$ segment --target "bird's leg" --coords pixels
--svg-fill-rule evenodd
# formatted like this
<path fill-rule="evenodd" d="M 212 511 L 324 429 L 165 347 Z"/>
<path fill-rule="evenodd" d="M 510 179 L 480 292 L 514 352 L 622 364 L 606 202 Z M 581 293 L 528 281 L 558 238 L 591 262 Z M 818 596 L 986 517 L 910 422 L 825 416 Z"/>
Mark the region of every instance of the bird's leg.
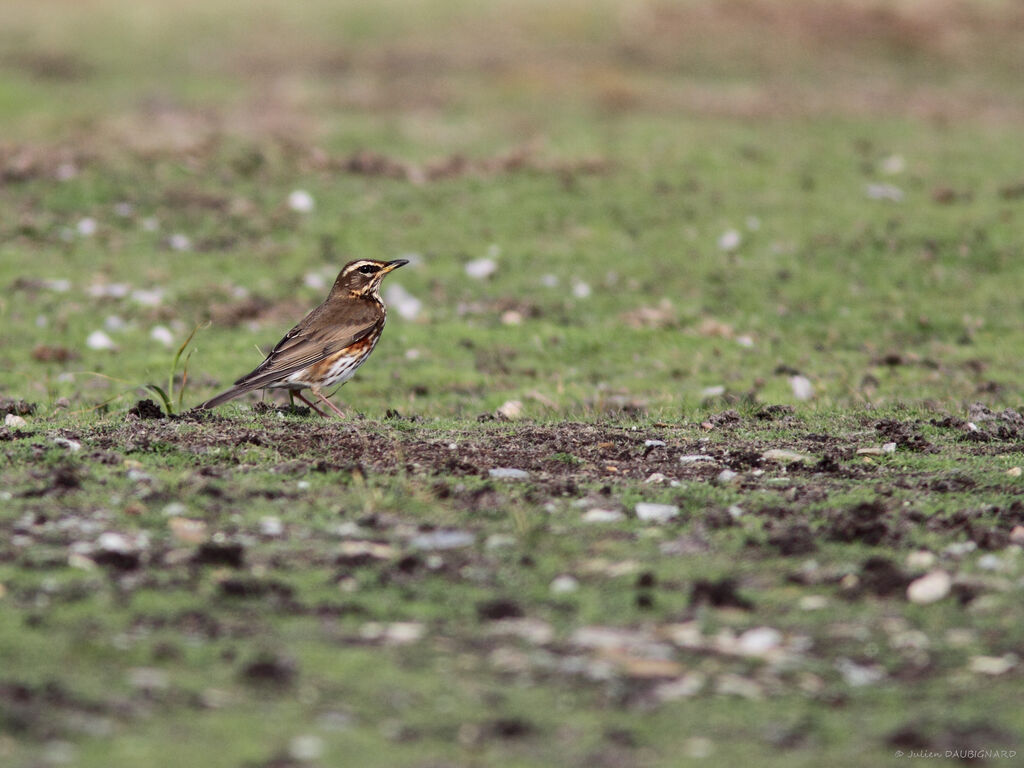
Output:
<path fill-rule="evenodd" d="M 317 388 L 314 388 L 310 391 L 325 404 L 336 413 L 339 418 L 345 418 L 345 414 L 336 406 Z"/>
<path fill-rule="evenodd" d="M 303 396 L 300 392 L 296 392 L 295 395 L 297 397 L 321 417 L 323 418 L 327 418 L 327 415 L 315 405 Z"/>
<path fill-rule="evenodd" d="M 289 389 L 288 392 L 289 400 L 289 404 L 290 408 L 294 409 L 294 391 Z"/>

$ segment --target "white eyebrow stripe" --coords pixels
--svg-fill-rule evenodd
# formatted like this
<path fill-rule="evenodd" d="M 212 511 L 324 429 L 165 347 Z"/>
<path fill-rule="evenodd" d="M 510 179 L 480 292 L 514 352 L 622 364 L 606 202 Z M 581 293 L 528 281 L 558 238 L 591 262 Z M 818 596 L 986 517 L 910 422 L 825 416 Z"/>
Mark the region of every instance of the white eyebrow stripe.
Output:
<path fill-rule="evenodd" d="M 354 271 L 355 271 L 364 266 L 370 265 L 375 266 L 379 266 L 377 263 L 371 260 L 360 260 L 353 263 L 346 267 L 343 274 L 349 274 Z"/>

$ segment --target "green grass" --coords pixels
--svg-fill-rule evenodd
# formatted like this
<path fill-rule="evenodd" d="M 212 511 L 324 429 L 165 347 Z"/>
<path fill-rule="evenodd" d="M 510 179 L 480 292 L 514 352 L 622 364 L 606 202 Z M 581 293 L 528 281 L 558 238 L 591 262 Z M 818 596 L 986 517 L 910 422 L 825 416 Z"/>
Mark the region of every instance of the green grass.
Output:
<path fill-rule="evenodd" d="M 0 764 L 19 766 L 215 766 L 603 766 L 901 764 L 894 751 L 1020 748 L 1019 662 L 998 676 L 976 671 L 985 658 L 1021 654 L 1019 527 L 1023 425 L 1009 412 L 1024 400 L 1024 268 L 1021 264 L 1020 13 L 1006 2 L 972 10 L 931 2 L 873 13 L 863 2 L 722 4 L 356 3 L 135 3 L 107 0 L 45 13 L 29 3 L 11 3 L 0 48 L 0 395 L 36 404 L 24 427 L 0 427 Z M 255 409 L 255 394 L 201 419 L 141 421 L 125 415 L 151 382 L 180 393 L 174 355 L 195 327 L 183 409 L 221 391 L 320 300 L 345 261 L 359 257 L 413 259 L 388 279 L 424 302 L 415 319 L 393 312 L 374 356 L 336 397 L 351 419 L 337 423 Z M 760 627 L 778 629 L 788 650 L 778 661 L 736 653 L 729 637 Z M 953 575 L 951 595 L 929 606 L 906 600 L 906 582 L 935 567 Z M 731 579 L 751 609 L 695 603 L 701 582 Z M 424 552 L 416 537 L 449 530 L 472 534 L 472 545 Z M 637 502 L 676 504 L 680 518 L 660 526 L 635 519 Z M 105 532 L 129 538 L 128 565 L 97 545 Z M 784 466 L 761 458 L 771 448 L 810 454 L 807 465 Z M 627 632 L 612 649 L 587 644 L 585 628 Z M 469 278 L 465 263 L 488 256 L 498 264 L 491 279 Z M 511 626 L 488 619 L 497 601 L 532 624 Z M 871 558 L 887 559 L 899 585 L 879 588 Z M 312 213 L 291 212 L 286 199 L 297 188 L 315 197 Z M 385 158 L 383 175 L 358 171 L 362 151 Z M 623 511 L 619 522 L 584 523 L 591 508 Z M 496 467 L 528 469 L 527 482 L 492 480 Z M 843 533 L 861 503 L 877 504 L 855 534 Z M 523 402 L 521 420 L 492 420 L 507 400 Z M 117 349 L 89 350 L 86 337 L 102 329 Z M 809 379 L 814 396 L 798 400 L 792 376 Z M 703 682 L 676 699 L 666 685 Z M 699 630 L 699 648 L 677 639 Z M 710 465 L 678 459 L 711 453 Z M 577 588 L 551 590 L 567 574 Z"/>

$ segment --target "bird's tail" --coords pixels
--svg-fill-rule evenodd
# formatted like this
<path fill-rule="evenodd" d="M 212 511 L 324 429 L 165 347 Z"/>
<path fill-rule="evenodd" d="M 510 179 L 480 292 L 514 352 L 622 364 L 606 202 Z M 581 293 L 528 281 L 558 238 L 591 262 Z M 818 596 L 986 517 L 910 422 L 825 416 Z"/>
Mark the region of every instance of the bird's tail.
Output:
<path fill-rule="evenodd" d="M 214 408 L 239 396 L 252 389 L 252 386 L 241 385 L 237 385 L 197 406 L 194 410 L 208 410 Z"/>

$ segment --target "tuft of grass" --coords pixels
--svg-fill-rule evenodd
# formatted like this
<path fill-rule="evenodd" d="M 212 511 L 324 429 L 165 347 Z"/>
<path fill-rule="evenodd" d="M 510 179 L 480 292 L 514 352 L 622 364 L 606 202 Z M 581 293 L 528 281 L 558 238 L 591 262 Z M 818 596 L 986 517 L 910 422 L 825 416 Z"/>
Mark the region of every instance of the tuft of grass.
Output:
<path fill-rule="evenodd" d="M 176 414 L 176 408 L 180 410 L 189 381 L 189 362 L 196 348 L 189 348 L 198 331 L 210 324 L 204 323 L 195 326 L 189 335 L 179 347 L 172 359 L 168 374 L 167 389 L 153 383 L 148 384 L 144 387 L 158 397 L 163 405 L 166 415 Z M 177 389 L 177 402 L 175 407 L 175 385 L 179 364 L 181 365 L 181 382 Z M 182 354 L 186 354 L 183 361 Z"/>

